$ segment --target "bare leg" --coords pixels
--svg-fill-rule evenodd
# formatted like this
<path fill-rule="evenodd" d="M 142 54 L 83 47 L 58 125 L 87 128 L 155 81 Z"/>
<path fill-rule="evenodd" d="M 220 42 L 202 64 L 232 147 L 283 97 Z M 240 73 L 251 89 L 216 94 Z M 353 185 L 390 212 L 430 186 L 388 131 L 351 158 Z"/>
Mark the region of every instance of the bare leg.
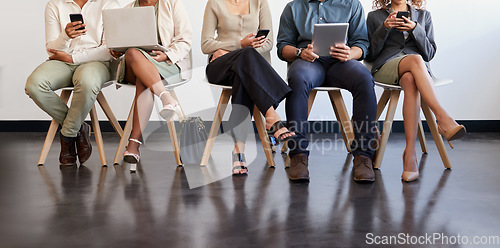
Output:
<path fill-rule="evenodd" d="M 399 75 L 400 77 L 406 73 L 411 72 L 415 82 L 416 87 L 420 93 L 423 99 L 429 106 L 435 115 L 440 127 L 446 132 L 449 129 L 458 125 L 444 109 L 440 104 L 437 99 L 433 83 L 433 81 L 428 72 L 424 62 L 420 55 L 409 55 L 402 59 L 399 65 Z"/>
<path fill-rule="evenodd" d="M 403 114 L 406 143 L 406 147 L 404 152 L 404 156 L 403 171 L 418 171 L 418 167 L 416 155 L 416 140 L 417 132 L 420 110 L 420 102 L 419 93 L 415 84 L 414 78 L 410 72 L 406 72 L 401 76 L 400 80 L 400 84 L 404 90 Z"/>
<path fill-rule="evenodd" d="M 135 106 L 133 114 L 133 124 L 130 138 L 140 140 L 142 136 L 142 133 L 148 122 L 153 108 L 154 100 L 154 96 L 149 89 L 145 88 L 144 83 L 143 85 L 138 79 L 136 82 L 136 94 L 134 99 L 135 103 Z M 127 151 L 135 154 L 139 154 L 139 144 L 130 140 L 127 147 Z"/>
<path fill-rule="evenodd" d="M 281 120 L 280 116 L 278 114 L 272 106 L 266 111 L 265 115 L 266 125 L 266 129 L 269 130 L 274 123 Z M 274 135 L 276 139 L 277 138 L 283 133 L 288 131 L 288 129 L 284 127 L 284 128 L 279 129 Z M 282 139 L 295 135 L 296 134 L 292 132 L 281 136 Z"/>
<path fill-rule="evenodd" d="M 162 92 L 167 91 L 163 84 L 159 73 L 157 69 L 139 50 L 135 49 L 129 49 L 126 54 L 125 57 L 127 68 L 126 80 L 129 81 L 128 73 L 132 73 L 134 77 L 138 79 L 144 86 L 146 88 L 150 89 L 155 95 L 159 96 Z M 175 99 L 169 94 L 163 94 L 160 99 L 164 106 L 171 105 L 176 105 Z M 136 82 L 134 80 L 128 82 Z"/>

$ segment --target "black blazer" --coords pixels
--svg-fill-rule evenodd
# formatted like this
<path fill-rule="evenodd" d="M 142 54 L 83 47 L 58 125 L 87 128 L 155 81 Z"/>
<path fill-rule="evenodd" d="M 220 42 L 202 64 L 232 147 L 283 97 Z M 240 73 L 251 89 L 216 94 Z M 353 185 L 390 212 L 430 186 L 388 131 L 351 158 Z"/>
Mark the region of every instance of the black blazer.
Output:
<path fill-rule="evenodd" d="M 388 9 L 381 9 L 369 12 L 367 19 L 367 26 L 370 43 L 369 52 L 365 60 L 372 63 L 372 75 L 388 61 L 396 57 L 402 51 L 408 54 L 417 54 L 421 55 L 425 62 L 429 62 L 435 55 L 437 47 L 434 41 L 433 26 L 430 12 L 413 8 L 409 6 L 411 16 L 411 20 L 417 22 L 415 29 L 409 32 L 409 37 L 406 41 L 402 32 L 394 28 L 388 29 L 383 24 L 390 13 Z"/>

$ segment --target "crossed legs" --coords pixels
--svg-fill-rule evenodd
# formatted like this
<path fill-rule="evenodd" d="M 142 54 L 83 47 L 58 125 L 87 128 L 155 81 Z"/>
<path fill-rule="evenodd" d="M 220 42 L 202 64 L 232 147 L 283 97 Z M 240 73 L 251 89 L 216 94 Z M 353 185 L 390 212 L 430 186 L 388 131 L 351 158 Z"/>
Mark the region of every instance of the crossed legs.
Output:
<path fill-rule="evenodd" d="M 161 94 L 166 91 L 166 89 L 162 82 L 162 80 L 157 68 L 145 56 L 142 52 L 136 49 L 129 49 L 125 55 L 126 70 L 125 71 L 125 81 L 133 83 L 136 87 L 135 102 L 135 106 L 133 114 L 133 121 L 132 130 L 127 148 L 127 152 L 135 154 L 139 154 L 139 143 L 132 141 L 135 140 L 140 140 L 144 129 L 147 124 L 153 108 L 154 100 L 154 95 L 158 96 L 162 102 L 163 106 L 171 105 L 175 105 L 176 103 L 175 99 L 169 94 Z"/>

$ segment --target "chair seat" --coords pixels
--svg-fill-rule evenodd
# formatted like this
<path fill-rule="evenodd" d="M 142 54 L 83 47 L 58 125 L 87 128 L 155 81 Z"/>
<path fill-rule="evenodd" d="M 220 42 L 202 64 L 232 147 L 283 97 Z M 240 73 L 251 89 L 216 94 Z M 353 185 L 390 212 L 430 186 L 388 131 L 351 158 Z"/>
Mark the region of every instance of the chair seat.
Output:
<path fill-rule="evenodd" d="M 162 80 L 162 81 L 164 85 L 167 90 L 175 88 L 187 83 L 188 82 L 191 80 L 187 79 L 180 82 L 173 84 L 167 84 L 167 82 L 166 80 Z M 112 84 L 115 84 L 117 90 L 118 89 L 122 87 L 134 87 L 135 89 L 135 85 L 131 84 L 126 84 L 118 83 L 118 81 L 116 80 L 111 80 L 109 85 L 108 86 Z M 104 89 L 104 86 L 103 87 Z"/>
<path fill-rule="evenodd" d="M 398 85 L 391 85 L 375 81 L 375 85 L 383 88 L 389 90 L 402 90 L 402 87 Z M 436 87 L 444 86 L 445 85 L 450 84 L 454 81 L 450 79 L 441 79 L 433 77 L 434 85 Z"/>
<path fill-rule="evenodd" d="M 343 88 L 333 87 L 316 87 L 312 90 L 321 91 L 329 91 L 336 90 L 340 90 Z"/>
<path fill-rule="evenodd" d="M 221 85 L 210 83 L 206 78 L 205 76 L 200 83 L 215 87 L 221 88 L 224 89 L 232 89 L 232 86 Z"/>

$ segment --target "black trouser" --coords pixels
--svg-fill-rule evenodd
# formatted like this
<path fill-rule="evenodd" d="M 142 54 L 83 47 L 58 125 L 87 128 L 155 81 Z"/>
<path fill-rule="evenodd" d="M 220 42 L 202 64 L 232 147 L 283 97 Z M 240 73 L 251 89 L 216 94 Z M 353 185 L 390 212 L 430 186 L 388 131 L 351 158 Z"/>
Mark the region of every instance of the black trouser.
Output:
<path fill-rule="evenodd" d="M 233 106 L 233 110 L 229 118 L 229 125 L 232 130 L 233 138 L 240 141 L 245 142 L 248 131 L 248 125 L 244 124 L 245 119 L 251 120 L 250 116 L 253 111 L 254 105 L 265 115 L 266 111 L 272 106 L 277 107 L 278 103 L 282 101 L 291 90 L 288 86 L 265 59 L 253 48 L 244 48 L 233 51 L 218 58 L 207 65 L 206 70 L 207 79 L 211 83 L 221 85 L 232 86 L 232 97 L 231 102 Z"/>
<path fill-rule="evenodd" d="M 331 87 L 338 87 L 348 90 L 353 96 L 353 127 L 355 135 L 355 139 L 351 146 L 354 156 L 361 155 L 372 157 L 375 152 L 369 147 L 374 141 L 375 123 L 377 103 L 374 88 L 374 81 L 372 75 L 360 62 L 351 60 L 343 63 L 336 59 L 332 58 L 321 57 L 312 63 L 299 59 L 293 62 L 288 69 L 288 83 L 292 90 L 291 94 L 287 97 L 286 106 L 286 113 L 290 131 L 298 131 L 301 135 L 295 139 L 295 143 L 290 145 L 290 157 L 296 154 L 301 153 L 309 154 L 307 149 L 309 142 L 306 136 L 308 128 L 307 122 L 308 112 L 308 100 L 309 94 L 313 88 L 320 86 Z"/>

